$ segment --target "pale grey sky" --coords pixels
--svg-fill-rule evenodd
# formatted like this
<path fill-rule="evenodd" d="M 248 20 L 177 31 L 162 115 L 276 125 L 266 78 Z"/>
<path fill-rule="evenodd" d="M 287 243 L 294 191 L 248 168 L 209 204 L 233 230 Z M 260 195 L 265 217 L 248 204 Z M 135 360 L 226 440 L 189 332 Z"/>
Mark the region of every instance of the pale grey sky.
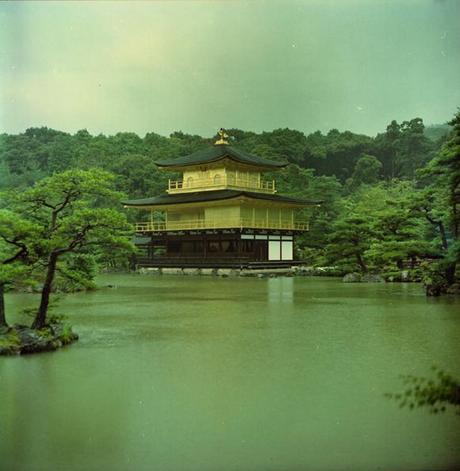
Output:
<path fill-rule="evenodd" d="M 259 131 L 288 127 L 308 132 L 333 128 L 371 134 L 382 131 L 393 118 L 399 121 L 419 116 L 428 124 L 444 122 L 452 117 L 460 103 L 460 0 L 364 0 L 192 1 L 113 2 L 0 2 L 0 132 L 19 133 L 32 126 L 46 126 L 70 132 L 85 128 L 91 132 L 111 134 L 121 131 L 134 131 L 141 135 L 151 131 L 166 135 L 175 130 L 209 136 L 222 127 Z"/>

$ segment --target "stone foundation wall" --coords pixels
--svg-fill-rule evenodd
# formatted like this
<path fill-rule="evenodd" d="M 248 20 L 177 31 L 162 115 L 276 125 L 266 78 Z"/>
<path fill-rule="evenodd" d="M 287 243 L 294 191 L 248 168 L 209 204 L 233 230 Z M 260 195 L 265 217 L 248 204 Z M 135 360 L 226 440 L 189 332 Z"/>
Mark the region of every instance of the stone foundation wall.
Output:
<path fill-rule="evenodd" d="M 158 275 L 208 276 L 231 277 L 265 277 L 288 276 L 303 276 L 317 274 L 313 270 L 305 269 L 308 267 L 304 267 L 294 266 L 296 267 L 284 268 L 248 269 L 220 268 L 140 268 L 136 271 L 141 274 Z"/>

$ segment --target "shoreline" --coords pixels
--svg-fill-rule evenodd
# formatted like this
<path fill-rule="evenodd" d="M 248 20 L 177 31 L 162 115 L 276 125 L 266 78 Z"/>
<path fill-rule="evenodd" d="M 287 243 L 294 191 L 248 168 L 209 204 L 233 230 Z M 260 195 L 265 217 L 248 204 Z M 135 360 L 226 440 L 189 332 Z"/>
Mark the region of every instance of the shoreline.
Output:
<path fill-rule="evenodd" d="M 207 276 L 230 277 L 257 277 L 262 278 L 267 277 L 288 276 L 286 277 L 299 276 L 316 276 L 343 277 L 343 273 L 337 273 L 337 270 L 329 267 L 322 268 L 318 268 L 299 266 L 293 266 L 282 268 L 218 268 L 195 268 L 163 267 L 141 267 L 136 269 L 134 273 L 152 275 L 170 275 L 193 276 Z"/>
<path fill-rule="evenodd" d="M 15 324 L 11 326 L 0 328 L 0 356 L 15 356 L 54 351 L 71 344 L 77 341 L 79 337 L 72 329 L 70 325 L 66 323 L 52 323 L 41 329 L 33 329 L 25 325 Z"/>

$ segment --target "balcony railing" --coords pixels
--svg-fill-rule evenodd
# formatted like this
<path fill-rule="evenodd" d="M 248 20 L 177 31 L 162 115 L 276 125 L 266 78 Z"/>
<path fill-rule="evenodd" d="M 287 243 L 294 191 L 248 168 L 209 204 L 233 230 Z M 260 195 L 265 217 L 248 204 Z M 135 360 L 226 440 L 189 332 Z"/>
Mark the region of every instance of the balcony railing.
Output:
<path fill-rule="evenodd" d="M 230 188 L 233 189 L 243 189 L 252 190 L 257 192 L 270 193 L 276 193 L 275 183 L 274 179 L 269 181 L 255 178 L 249 178 L 242 176 L 217 175 L 213 178 L 205 179 L 188 178 L 186 181 L 180 180 L 177 181 L 169 180 L 168 191 L 169 194 L 196 191 L 200 191 L 220 189 Z"/>
<path fill-rule="evenodd" d="M 160 222 L 142 222 L 136 223 L 136 232 L 140 233 L 191 230 L 224 229 L 275 229 L 284 230 L 309 231 L 309 225 L 307 221 L 302 221 L 261 219 L 241 218 L 228 218 L 226 219 L 206 219 Z"/>

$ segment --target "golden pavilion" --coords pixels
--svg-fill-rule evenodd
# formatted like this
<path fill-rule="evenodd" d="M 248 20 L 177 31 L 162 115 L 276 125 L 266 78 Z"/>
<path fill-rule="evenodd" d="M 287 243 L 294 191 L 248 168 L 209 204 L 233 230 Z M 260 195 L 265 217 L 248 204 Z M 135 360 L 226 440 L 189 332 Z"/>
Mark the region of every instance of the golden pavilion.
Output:
<path fill-rule="evenodd" d="M 214 267 L 255 268 L 294 265 L 294 239 L 297 234 L 308 230 L 308 222 L 298 218 L 298 212 L 303 208 L 321 203 L 301 199 L 277 195 L 275 180 L 264 180 L 263 173 L 280 169 L 289 164 L 251 155 L 228 144 L 226 132 L 221 130 L 215 144 L 189 155 L 170 160 L 157 161 L 156 165 L 162 169 L 182 172 L 182 179 L 175 181 L 170 180 L 166 194 L 149 198 L 124 201 L 124 207 L 142 209 L 148 214 L 147 221 L 136 223 L 136 243 L 140 253 L 136 260 L 137 266 L 164 267 Z"/>

